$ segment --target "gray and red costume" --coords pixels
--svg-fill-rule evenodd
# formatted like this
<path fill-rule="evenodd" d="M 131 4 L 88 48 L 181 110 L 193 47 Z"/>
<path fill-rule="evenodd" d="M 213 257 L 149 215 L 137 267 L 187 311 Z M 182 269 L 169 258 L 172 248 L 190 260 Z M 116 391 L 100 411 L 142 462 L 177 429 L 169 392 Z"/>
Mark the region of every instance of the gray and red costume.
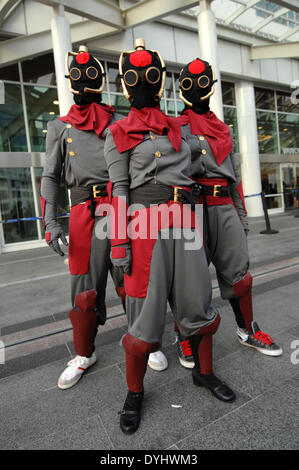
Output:
<path fill-rule="evenodd" d="M 238 326 L 251 332 L 251 324 L 253 319 L 252 306 L 252 277 L 249 272 L 249 261 L 246 236 L 248 230 L 247 215 L 244 200 L 242 185 L 232 149 L 232 141 L 230 129 L 209 110 L 209 98 L 213 92 L 214 78 L 212 68 L 207 62 L 197 59 L 184 66 L 180 75 L 180 95 L 186 106 L 181 116 L 176 119 L 182 127 L 182 133 L 191 150 L 191 164 L 190 175 L 203 189 L 199 201 L 205 205 L 205 216 L 207 235 L 207 251 L 208 261 L 215 265 L 221 296 L 225 299 L 229 299 L 234 311 Z"/>
<path fill-rule="evenodd" d="M 58 243 L 58 239 L 66 240 L 56 217 L 59 185 L 62 181 L 70 191 L 71 205 L 69 224 L 69 267 L 71 275 L 71 296 L 73 308 L 69 314 L 73 327 L 75 352 L 81 356 L 90 357 L 94 350 L 94 341 L 99 323 L 104 325 L 106 318 L 105 293 L 108 273 L 110 269 L 118 294 L 125 299 L 122 273 L 111 265 L 110 256 L 110 242 L 108 238 L 100 239 L 96 236 L 97 224 L 107 224 L 107 215 L 104 211 L 97 217 L 102 205 L 111 203 L 111 186 L 104 154 L 104 143 L 103 134 L 106 128 L 122 116 L 115 115 L 112 107 L 100 104 L 100 94 L 90 93 L 86 98 L 84 94 L 75 95 L 76 104 L 71 107 L 67 115 L 47 123 L 46 159 L 40 186 L 40 195 L 45 233 L 45 239 L 54 250 L 63 255 Z M 87 69 L 91 75 L 101 74 L 101 70 L 91 55 L 86 52 L 75 54 L 70 73 L 84 75 Z M 85 76 L 84 87 L 90 84 Z M 101 87 L 99 81 L 96 88 Z"/>
<path fill-rule="evenodd" d="M 136 52 L 131 51 L 120 57 L 120 66 L 125 94 L 129 95 L 132 107 L 128 117 L 110 126 L 106 132 L 105 153 L 110 179 L 113 183 L 112 200 L 115 217 L 111 216 L 112 260 L 117 266 L 122 266 L 125 272 L 126 308 L 128 319 L 128 332 L 122 340 L 126 353 L 126 377 L 129 391 L 121 417 L 121 429 L 125 432 L 134 432 L 138 428 L 140 419 L 140 406 L 136 403 L 143 398 L 143 381 L 149 354 L 159 349 L 164 327 L 168 300 L 176 321 L 184 336 L 201 338 L 200 356 L 203 374 L 212 374 L 211 339 L 218 327 L 220 320 L 219 314 L 211 306 L 211 284 L 200 232 L 195 213 L 183 203 L 196 200 L 194 182 L 190 177 L 190 149 L 181 135 L 180 126 L 174 119 L 163 114 L 157 104 L 163 93 L 164 64 L 157 51 L 146 50 L 141 46 Z M 131 234 L 126 231 L 129 219 L 119 224 L 119 212 L 123 213 L 129 204 L 143 205 L 132 213 L 130 221 Z M 197 241 L 197 247 L 191 251 L 185 248 L 189 238 Z M 139 227 L 139 237 L 132 237 L 132 227 Z M 189 211 L 189 217 L 182 216 Z M 173 211 L 168 218 L 169 209 Z"/>

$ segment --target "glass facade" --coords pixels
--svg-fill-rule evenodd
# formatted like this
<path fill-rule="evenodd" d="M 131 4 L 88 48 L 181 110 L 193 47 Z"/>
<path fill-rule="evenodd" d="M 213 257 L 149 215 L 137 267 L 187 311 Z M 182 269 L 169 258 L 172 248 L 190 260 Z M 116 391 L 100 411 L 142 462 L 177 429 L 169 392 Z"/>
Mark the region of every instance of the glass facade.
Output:
<path fill-rule="evenodd" d="M 280 155 L 281 163 L 261 163 L 262 185 L 263 190 L 266 196 L 266 201 L 268 209 L 290 209 L 297 206 L 297 200 L 293 201 L 297 193 L 298 183 L 299 165 L 287 163 L 288 159 L 287 155 L 294 155 L 299 154 L 299 105 L 292 102 L 290 93 L 259 88 L 255 89 L 258 138 L 260 154 L 273 154 Z"/>
<path fill-rule="evenodd" d="M 21 91 L 20 85 L 8 83 L 4 83 L 4 95 L 5 103 L 0 105 L 0 152 L 18 152 L 27 151 L 28 149 L 26 138 L 25 126 L 23 109 Z"/>

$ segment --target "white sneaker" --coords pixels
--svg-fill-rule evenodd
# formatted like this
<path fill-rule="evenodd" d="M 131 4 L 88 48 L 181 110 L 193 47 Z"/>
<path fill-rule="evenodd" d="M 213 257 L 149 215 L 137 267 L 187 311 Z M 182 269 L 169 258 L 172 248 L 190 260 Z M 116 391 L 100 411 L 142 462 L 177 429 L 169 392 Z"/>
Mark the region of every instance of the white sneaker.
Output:
<path fill-rule="evenodd" d="M 96 361 L 95 351 L 90 358 L 77 355 L 75 358 L 68 362 L 67 367 L 62 373 L 59 378 L 58 383 L 58 387 L 61 389 L 67 389 L 75 385 L 79 381 L 86 369 L 92 366 Z"/>
<path fill-rule="evenodd" d="M 157 351 L 149 355 L 148 364 L 150 368 L 157 371 L 162 371 L 168 368 L 168 362 L 166 357 L 163 353 L 162 351 Z"/>

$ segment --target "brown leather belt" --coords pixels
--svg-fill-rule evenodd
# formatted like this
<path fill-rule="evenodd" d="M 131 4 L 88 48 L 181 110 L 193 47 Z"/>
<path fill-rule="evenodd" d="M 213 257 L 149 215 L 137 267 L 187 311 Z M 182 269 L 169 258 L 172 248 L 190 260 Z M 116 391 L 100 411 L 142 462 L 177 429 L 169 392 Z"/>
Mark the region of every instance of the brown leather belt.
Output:
<path fill-rule="evenodd" d="M 97 185 L 92 185 L 84 187 L 82 186 L 75 186 L 70 189 L 71 203 L 72 207 L 78 204 L 86 201 L 90 199 L 96 199 L 96 198 L 108 196 L 107 188 L 107 184 L 95 184 Z"/>

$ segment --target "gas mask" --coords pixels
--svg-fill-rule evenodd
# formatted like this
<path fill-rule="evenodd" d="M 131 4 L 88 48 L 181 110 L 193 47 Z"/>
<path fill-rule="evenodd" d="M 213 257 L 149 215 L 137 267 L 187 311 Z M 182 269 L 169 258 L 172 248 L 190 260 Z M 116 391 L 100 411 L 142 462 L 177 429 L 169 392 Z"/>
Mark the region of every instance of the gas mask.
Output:
<path fill-rule="evenodd" d="M 103 90 L 105 82 L 105 71 L 100 61 L 88 53 L 88 49 L 84 46 L 80 46 L 78 53 L 68 52 L 66 56 L 66 78 L 68 78 L 70 91 L 74 94 L 74 99 L 77 104 L 86 104 L 94 101 L 101 102 L 101 94 Z M 69 65 L 69 58 L 73 56 L 73 59 Z"/>
<path fill-rule="evenodd" d="M 135 42 L 135 50 L 122 52 L 119 62 L 119 71 L 123 90 L 125 97 L 132 103 L 130 104 L 138 109 L 146 107 L 153 107 L 158 105 L 163 95 L 165 86 L 166 72 L 164 62 L 158 51 L 145 49 L 145 43 L 143 39 L 137 39 Z"/>
<path fill-rule="evenodd" d="M 187 107 L 193 109 L 197 112 L 204 112 L 209 109 L 209 98 L 214 94 L 214 84 L 217 80 L 214 79 L 214 73 L 212 68 L 209 63 L 200 59 L 196 59 L 185 66 L 181 71 L 179 79 L 180 97 Z"/>

